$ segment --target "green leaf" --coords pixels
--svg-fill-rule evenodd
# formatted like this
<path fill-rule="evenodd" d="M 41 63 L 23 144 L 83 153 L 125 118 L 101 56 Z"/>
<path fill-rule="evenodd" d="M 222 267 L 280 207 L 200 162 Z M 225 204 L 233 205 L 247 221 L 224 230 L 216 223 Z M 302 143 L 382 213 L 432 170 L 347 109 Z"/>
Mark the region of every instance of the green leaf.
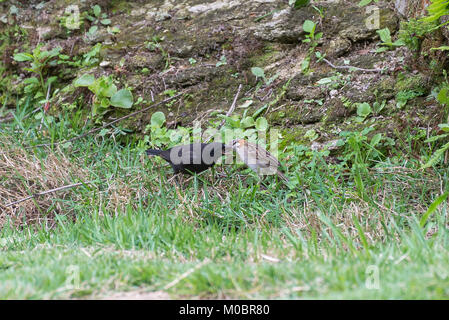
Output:
<path fill-rule="evenodd" d="M 362 7 L 367 5 L 371 3 L 373 1 L 371 0 L 361 0 L 358 4 L 358 6 Z"/>
<path fill-rule="evenodd" d="M 321 85 L 331 83 L 333 82 L 333 79 L 329 77 L 327 78 L 323 78 L 318 81 L 317 84 Z"/>
<path fill-rule="evenodd" d="M 220 59 L 221 60 L 216 63 L 216 67 L 218 67 L 222 65 L 226 65 L 227 64 L 227 60 L 225 55 L 222 55 Z"/>
<path fill-rule="evenodd" d="M 151 125 L 154 126 L 161 128 L 163 124 L 164 124 L 166 120 L 165 116 L 163 112 L 158 111 L 158 112 L 153 113 L 152 117 L 151 118 Z"/>
<path fill-rule="evenodd" d="M 127 89 L 121 89 L 111 97 L 111 105 L 122 108 L 131 108 L 131 107 L 133 103 L 133 97 L 131 91 Z"/>
<path fill-rule="evenodd" d="M 32 78 L 28 78 L 23 81 L 23 83 L 28 84 L 39 84 L 39 80 L 35 77 L 30 77 Z"/>
<path fill-rule="evenodd" d="M 371 108 L 369 104 L 365 102 L 366 103 L 359 103 L 357 107 L 357 112 L 358 116 L 365 118 L 372 112 Z"/>
<path fill-rule="evenodd" d="M 449 124 L 447 123 L 443 123 L 445 124 L 440 124 L 438 125 L 443 132 L 449 132 Z"/>
<path fill-rule="evenodd" d="M 99 136 L 104 137 L 109 131 L 109 129 L 108 128 L 104 128 L 99 132 Z"/>
<path fill-rule="evenodd" d="M 310 57 L 307 57 L 301 62 L 300 67 L 301 65 L 301 70 L 302 72 L 306 72 L 309 68 L 310 64 Z"/>
<path fill-rule="evenodd" d="M 106 108 L 108 108 L 110 105 L 110 100 L 108 98 L 104 97 L 103 97 L 100 102 L 101 107 Z"/>
<path fill-rule="evenodd" d="M 313 21 L 309 20 L 305 20 L 303 24 L 303 30 L 308 33 L 313 33 L 315 30 L 316 25 Z"/>
<path fill-rule="evenodd" d="M 240 120 L 232 117 L 224 116 L 226 115 L 223 115 L 219 116 L 225 119 L 227 124 L 231 126 L 233 128 L 240 128 Z"/>
<path fill-rule="evenodd" d="M 436 50 L 445 51 L 449 50 L 449 46 L 439 46 L 441 47 L 436 47 L 429 49 L 432 51 Z"/>
<path fill-rule="evenodd" d="M 295 0 L 297 1 L 292 1 L 294 4 L 294 9 L 299 9 L 306 6 L 310 3 L 310 0 Z"/>
<path fill-rule="evenodd" d="M 445 193 L 441 195 L 431 204 L 426 212 L 422 217 L 420 220 L 420 226 L 423 228 L 431 214 L 435 211 L 440 204 L 448 197 L 449 193 L 449 192 L 445 192 Z"/>
<path fill-rule="evenodd" d="M 91 28 L 90 26 L 88 33 L 92 35 L 95 34 L 96 30 L 97 32 L 98 27 L 96 26 L 92 26 Z"/>
<path fill-rule="evenodd" d="M 253 102 L 253 100 L 246 100 L 243 104 L 238 107 L 239 108 L 248 108 Z"/>
<path fill-rule="evenodd" d="M 390 31 L 388 27 L 386 28 L 375 31 L 379 34 L 381 41 L 387 44 L 391 45 L 392 43 Z"/>
<path fill-rule="evenodd" d="M 268 108 L 268 104 L 266 104 L 260 108 L 254 113 L 252 117 L 255 119 L 263 112 Z"/>
<path fill-rule="evenodd" d="M 101 94 L 107 97 L 111 97 L 115 95 L 117 92 L 117 86 L 116 88 L 115 84 L 109 84 L 105 86 L 101 86 Z"/>
<path fill-rule="evenodd" d="M 444 155 L 444 154 L 449 148 L 449 143 L 446 144 L 435 152 L 430 160 L 425 164 L 420 168 L 423 169 L 424 169 L 432 166 L 438 162 Z"/>
<path fill-rule="evenodd" d="M 51 76 L 53 77 L 49 77 L 46 82 L 46 86 L 47 86 L 51 83 L 53 83 L 57 81 L 58 77 L 56 76 Z"/>
<path fill-rule="evenodd" d="M 443 87 L 438 94 L 437 97 L 438 102 L 442 104 L 449 105 L 449 89 L 446 85 L 446 87 Z"/>
<path fill-rule="evenodd" d="M 99 5 L 95 5 L 93 8 L 94 15 L 97 17 L 99 17 L 101 12 L 101 7 Z"/>
<path fill-rule="evenodd" d="M 111 20 L 109 19 L 104 19 L 100 21 L 103 25 L 109 25 L 111 22 Z"/>
<path fill-rule="evenodd" d="M 265 117 L 259 117 L 256 121 L 256 122 L 255 126 L 258 131 L 266 131 L 268 128 L 268 123 Z"/>
<path fill-rule="evenodd" d="M 247 116 L 249 117 L 245 117 L 241 122 L 241 126 L 244 128 L 246 128 L 253 127 L 255 123 L 255 122 L 253 117 Z"/>
<path fill-rule="evenodd" d="M 94 76 L 90 74 L 85 74 L 79 78 L 75 80 L 74 85 L 77 87 L 86 87 L 91 85 L 95 80 Z"/>
<path fill-rule="evenodd" d="M 257 78 L 263 78 L 265 77 L 264 70 L 262 68 L 258 67 L 253 67 L 252 66 L 251 71 Z"/>
<path fill-rule="evenodd" d="M 374 147 L 381 141 L 382 135 L 381 133 L 377 133 L 377 134 L 373 136 L 370 143 L 371 147 Z"/>
<path fill-rule="evenodd" d="M 446 137 L 449 136 L 449 134 L 441 134 L 443 135 L 439 135 L 431 137 L 425 140 L 424 143 L 430 143 Z"/>
<path fill-rule="evenodd" d="M 33 60 L 33 56 L 31 54 L 27 53 L 18 53 L 13 56 L 14 60 L 20 62 L 28 61 L 32 61 Z"/>

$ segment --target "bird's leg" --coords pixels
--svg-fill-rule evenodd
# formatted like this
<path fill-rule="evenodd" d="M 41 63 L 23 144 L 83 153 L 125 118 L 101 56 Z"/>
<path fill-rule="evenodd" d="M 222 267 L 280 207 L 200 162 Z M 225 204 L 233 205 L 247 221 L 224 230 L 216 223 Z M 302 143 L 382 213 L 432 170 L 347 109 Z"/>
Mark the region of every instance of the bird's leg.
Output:
<path fill-rule="evenodd" d="M 214 185 L 215 181 L 215 168 L 213 167 L 211 168 L 212 172 L 212 185 Z"/>

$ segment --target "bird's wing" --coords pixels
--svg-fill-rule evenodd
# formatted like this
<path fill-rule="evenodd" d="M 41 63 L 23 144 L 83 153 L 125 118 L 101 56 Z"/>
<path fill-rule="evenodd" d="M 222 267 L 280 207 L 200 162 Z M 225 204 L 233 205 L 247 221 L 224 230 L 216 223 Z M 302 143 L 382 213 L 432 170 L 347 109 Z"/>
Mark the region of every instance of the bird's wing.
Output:
<path fill-rule="evenodd" d="M 278 167 L 280 164 L 278 160 L 270 153 L 265 149 L 260 146 L 257 149 L 257 158 L 260 159 L 261 164 L 265 164 L 268 166 L 274 166 Z"/>

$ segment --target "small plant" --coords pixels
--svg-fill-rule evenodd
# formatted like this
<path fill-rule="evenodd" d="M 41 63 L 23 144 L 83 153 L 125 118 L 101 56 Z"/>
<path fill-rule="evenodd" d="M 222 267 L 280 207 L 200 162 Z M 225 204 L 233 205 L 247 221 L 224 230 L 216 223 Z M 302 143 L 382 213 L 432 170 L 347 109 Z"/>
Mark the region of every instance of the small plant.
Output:
<path fill-rule="evenodd" d="M 426 22 L 433 22 L 438 20 L 441 16 L 448 15 L 449 13 L 449 1 L 447 0 L 431 0 L 431 4 L 426 8 L 429 14 L 429 15 L 421 19 L 421 21 Z"/>
<path fill-rule="evenodd" d="M 93 39 L 100 25 L 106 26 L 110 26 L 111 20 L 107 18 L 107 17 L 106 13 L 102 13 L 101 7 L 98 5 L 94 5 L 89 13 L 85 13 L 85 18 L 91 22 L 91 26 L 87 32 L 86 34 L 88 38 Z M 118 28 L 113 31 L 119 32 Z M 114 32 L 112 31 L 114 30 L 110 29 L 107 31 Z"/>
<path fill-rule="evenodd" d="M 107 28 L 107 32 L 112 35 L 113 35 L 117 34 L 121 32 L 119 28 L 115 26 L 110 27 L 109 25 Z"/>
<path fill-rule="evenodd" d="M 225 55 L 222 55 L 219 61 L 216 63 L 216 67 L 221 67 L 219 66 L 225 65 L 227 64 L 227 60 Z"/>
<path fill-rule="evenodd" d="M 377 101 L 373 103 L 373 112 L 377 115 L 385 108 L 386 104 L 386 100 L 381 101 L 383 102 L 379 102 Z"/>
<path fill-rule="evenodd" d="M 394 49 L 397 47 L 405 45 L 405 42 L 401 38 L 393 42 L 391 36 L 391 34 L 389 28 L 386 28 L 375 31 L 379 34 L 379 36 L 382 42 L 378 44 L 380 47 L 376 49 L 377 54 L 378 53 Z"/>
<path fill-rule="evenodd" d="M 323 34 L 322 32 L 316 33 L 315 34 L 316 28 L 316 23 L 310 20 L 306 20 L 303 24 L 303 28 L 304 32 L 308 33 L 305 37 L 307 38 L 301 41 L 304 43 L 309 43 L 310 45 L 307 56 L 304 59 L 301 63 L 301 71 L 305 74 L 309 72 L 310 66 L 311 58 L 318 44 L 318 40 L 322 38 Z"/>
<path fill-rule="evenodd" d="M 46 81 L 45 78 L 47 69 L 51 66 L 55 66 L 57 62 L 54 58 L 60 55 L 61 47 L 56 47 L 49 51 L 43 50 L 42 49 L 43 44 L 39 44 L 31 53 L 21 52 L 23 53 L 18 53 L 13 56 L 14 60 L 20 62 L 31 62 L 31 68 L 24 68 L 24 70 L 37 74 L 38 78 L 34 77 L 29 78 L 24 81 L 27 85 L 25 88 L 25 92 L 29 93 L 36 92 L 35 98 L 45 96 L 49 83 L 56 81 L 56 77 L 49 77 Z"/>
<path fill-rule="evenodd" d="M 370 107 L 369 103 L 363 102 L 365 103 L 358 103 L 357 108 L 357 113 L 358 117 L 355 119 L 359 122 L 363 122 L 372 112 L 371 105 Z"/>
<path fill-rule="evenodd" d="M 443 85 L 438 94 L 436 98 L 439 103 L 443 105 L 446 109 L 446 110 L 447 122 L 438 125 L 442 134 L 437 135 L 430 138 L 425 141 L 425 143 L 430 143 L 443 140 L 447 140 L 449 136 L 449 116 L 447 116 L 447 113 L 449 113 L 449 83 L 446 81 Z M 448 142 L 434 152 L 430 159 L 420 168 L 424 169 L 430 167 L 436 164 L 443 158 L 446 164 L 448 160 L 449 144 Z"/>
<path fill-rule="evenodd" d="M 304 135 L 304 138 L 308 139 L 311 143 L 312 142 L 318 138 L 320 136 L 317 133 L 314 129 L 309 129 L 309 131 L 308 129 Z"/>
<path fill-rule="evenodd" d="M 150 135 L 145 135 L 143 143 L 143 146 L 147 146 L 149 144 L 153 147 L 171 147 L 177 145 L 181 143 L 189 143 L 191 129 L 189 129 L 182 127 L 178 127 L 175 129 L 167 129 L 164 125 L 166 121 L 165 113 L 159 111 L 152 114 L 150 122 L 145 129 L 145 133 L 150 132 Z"/>
<path fill-rule="evenodd" d="M 154 36 L 153 36 L 151 40 L 152 41 L 149 41 L 145 42 L 146 48 L 150 50 L 150 51 L 154 51 L 159 50 L 161 53 L 165 61 L 165 65 L 164 70 L 167 70 L 170 66 L 171 62 L 171 58 L 169 54 L 163 47 L 161 43 L 164 41 L 164 37 Z"/>
<path fill-rule="evenodd" d="M 423 95 L 425 90 L 421 89 L 416 89 L 414 90 L 405 90 L 399 91 L 396 95 L 396 104 L 397 108 L 401 109 L 402 108 L 406 105 L 408 101 L 412 99 Z"/>
<path fill-rule="evenodd" d="M 402 21 L 399 32 L 399 39 L 410 49 L 417 52 L 421 49 L 421 43 L 425 35 L 438 29 L 439 27 L 435 21 L 423 21 L 415 19 L 411 19 L 408 21 Z"/>
<path fill-rule="evenodd" d="M 70 34 L 72 30 L 77 30 L 81 28 L 83 26 L 84 22 L 84 16 L 80 15 L 79 11 L 76 7 L 72 6 L 68 6 L 64 12 L 63 16 L 59 18 L 59 22 L 60 26 L 66 28 L 68 34 Z"/>
<path fill-rule="evenodd" d="M 334 75 L 329 77 L 322 78 L 316 82 L 317 85 L 327 87 L 325 88 L 332 89 L 337 89 L 345 85 L 348 81 L 341 73 L 338 73 Z"/>
<path fill-rule="evenodd" d="M 98 5 L 94 5 L 92 8 L 91 14 L 87 14 L 85 18 L 92 22 L 92 24 L 99 25 L 110 25 L 111 21 L 112 20 L 108 19 L 106 13 L 102 13 L 101 7 Z"/>
<path fill-rule="evenodd" d="M 94 65 L 99 62 L 98 56 L 100 52 L 101 48 L 101 43 L 97 43 L 96 45 L 92 47 L 90 51 L 82 55 L 82 57 L 74 57 L 72 61 L 69 56 L 61 54 L 59 54 L 57 64 L 62 64 L 77 68 L 88 67 Z"/>
<path fill-rule="evenodd" d="M 256 77 L 257 78 L 259 78 L 263 80 L 265 85 L 267 86 L 271 84 L 279 75 L 280 74 L 276 74 L 268 79 L 266 77 L 263 69 L 259 67 L 253 67 L 252 66 L 251 71 Z"/>
<path fill-rule="evenodd" d="M 193 58 L 189 58 L 189 62 L 193 67 L 197 62 L 197 60 Z"/>
<path fill-rule="evenodd" d="M 108 111 L 110 106 L 129 109 L 133 104 L 133 97 L 131 91 L 127 89 L 118 90 L 111 77 L 102 76 L 102 77 L 95 79 L 94 75 L 86 74 L 74 81 L 74 85 L 78 87 L 87 87 L 95 96 L 92 107 L 92 114 L 93 118 L 100 117 L 96 120 L 100 120 L 103 115 Z"/>
<path fill-rule="evenodd" d="M 367 127 L 360 132 L 341 132 L 340 136 L 345 140 L 341 143 L 344 147 L 342 160 L 350 167 L 358 195 L 367 201 L 369 197 L 365 187 L 365 181 L 370 181 L 368 168 L 374 163 L 382 159 L 383 155 L 378 149 L 382 140 L 382 134 L 380 133 L 375 134 L 371 139 L 367 138 L 369 133 L 375 129 L 371 127 Z"/>

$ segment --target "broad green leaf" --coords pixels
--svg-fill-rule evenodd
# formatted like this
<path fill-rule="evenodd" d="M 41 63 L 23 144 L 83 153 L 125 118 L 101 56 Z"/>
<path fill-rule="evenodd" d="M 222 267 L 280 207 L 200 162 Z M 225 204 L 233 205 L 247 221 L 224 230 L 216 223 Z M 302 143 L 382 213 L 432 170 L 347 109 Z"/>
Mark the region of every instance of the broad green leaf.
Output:
<path fill-rule="evenodd" d="M 165 116 L 163 112 L 158 111 L 158 112 L 153 113 L 152 117 L 151 118 L 151 125 L 154 126 L 161 128 L 163 124 L 164 124 L 166 120 Z"/>
<path fill-rule="evenodd" d="M 246 108 L 250 106 L 253 102 L 253 100 L 249 100 L 245 101 L 241 106 L 240 104 L 239 108 Z"/>
<path fill-rule="evenodd" d="M 74 85 L 77 87 L 85 87 L 89 86 L 94 83 L 95 79 L 93 75 L 89 74 L 85 74 L 79 78 L 75 80 Z"/>
<path fill-rule="evenodd" d="M 131 108 L 131 107 L 133 103 L 133 97 L 131 91 L 127 89 L 121 89 L 111 97 L 111 105 L 122 108 Z"/>
<path fill-rule="evenodd" d="M 35 77 L 30 77 L 32 78 L 28 78 L 23 81 L 23 83 L 28 84 L 39 84 L 39 80 Z"/>
<path fill-rule="evenodd" d="M 233 128 L 240 128 L 241 124 L 239 119 L 235 117 L 231 117 L 223 116 L 226 120 L 227 123 Z"/>
<path fill-rule="evenodd" d="M 386 28 L 375 31 L 379 34 L 379 35 L 382 42 L 384 42 L 386 44 L 392 44 L 391 36 L 389 28 Z"/>
<path fill-rule="evenodd" d="M 94 15 L 97 17 L 99 17 L 101 12 L 101 7 L 99 5 L 95 5 L 93 8 Z"/>
<path fill-rule="evenodd" d="M 438 125 L 442 131 L 447 132 L 449 132 L 449 124 L 447 123 L 443 123 L 445 124 L 440 124 Z"/>
<path fill-rule="evenodd" d="M 58 77 L 57 76 L 54 76 L 50 77 L 47 79 L 46 83 L 47 87 L 50 83 L 53 83 L 57 81 Z"/>
<path fill-rule="evenodd" d="M 109 19 L 104 19 L 100 21 L 101 23 L 101 24 L 105 25 L 109 25 L 111 22 L 111 20 Z"/>
<path fill-rule="evenodd" d="M 294 3 L 294 7 L 295 9 L 299 9 L 306 6 L 310 3 L 310 0 L 297 0 L 295 1 L 291 1 Z"/>
<path fill-rule="evenodd" d="M 110 83 L 105 86 L 102 86 L 101 90 L 101 94 L 107 97 L 111 97 L 117 93 L 117 86 L 116 88 L 115 84 Z"/>
<path fill-rule="evenodd" d="M 366 103 L 359 103 L 357 107 L 357 112 L 358 116 L 365 118 L 372 112 L 371 108 L 369 104 L 365 102 Z"/>
<path fill-rule="evenodd" d="M 438 102 L 442 104 L 449 105 L 449 88 L 446 86 L 442 88 L 438 94 L 437 97 Z"/>
<path fill-rule="evenodd" d="M 33 56 L 31 54 L 27 53 L 18 53 L 13 56 L 14 60 L 20 62 L 28 61 L 32 61 L 33 60 Z"/>
<path fill-rule="evenodd" d="M 311 58 L 307 57 L 301 62 L 301 71 L 304 72 L 308 70 L 310 65 L 310 59 Z"/>
<path fill-rule="evenodd" d="M 256 121 L 256 122 L 255 126 L 258 131 L 266 131 L 268 128 L 268 123 L 265 117 L 259 117 Z"/>
<path fill-rule="evenodd" d="M 253 67 L 252 66 L 251 71 L 257 78 L 263 78 L 265 77 L 264 70 L 262 68 L 258 67 Z"/>
<path fill-rule="evenodd" d="M 88 33 L 92 35 L 97 31 L 98 27 L 96 26 L 92 26 L 91 28 L 90 26 Z"/>
<path fill-rule="evenodd" d="M 245 118 L 241 121 L 241 125 L 244 129 L 245 128 L 253 127 L 255 124 L 254 118 L 249 116 Z"/>
<path fill-rule="evenodd" d="M 110 100 L 108 98 L 104 97 L 101 100 L 100 105 L 101 103 L 101 107 L 106 108 L 108 108 L 110 105 Z"/>
<path fill-rule="evenodd" d="M 318 82 L 317 80 L 317 84 L 321 85 L 331 83 L 333 82 L 333 79 L 331 78 L 324 78 L 320 79 Z"/>
<path fill-rule="evenodd" d="M 358 4 L 358 6 L 362 7 L 367 5 L 371 3 L 373 1 L 371 0 L 361 0 Z"/>
<path fill-rule="evenodd" d="M 372 137 L 370 144 L 373 147 L 375 147 L 380 141 L 382 137 L 382 134 L 380 133 L 378 133 Z"/>
<path fill-rule="evenodd" d="M 303 24 L 303 30 L 308 33 L 313 33 L 315 29 L 316 25 L 313 21 L 309 20 L 305 20 Z"/>

